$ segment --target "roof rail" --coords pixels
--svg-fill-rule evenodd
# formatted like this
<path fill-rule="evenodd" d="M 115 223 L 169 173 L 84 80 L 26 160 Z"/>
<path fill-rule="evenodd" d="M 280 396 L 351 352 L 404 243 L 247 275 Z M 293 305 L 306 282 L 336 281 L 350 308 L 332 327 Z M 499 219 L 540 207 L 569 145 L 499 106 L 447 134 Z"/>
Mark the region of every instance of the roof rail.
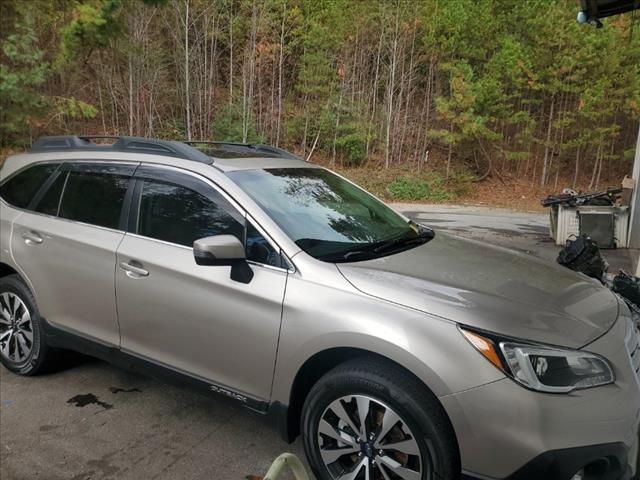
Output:
<path fill-rule="evenodd" d="M 142 153 L 169 156 L 209 164 L 213 163 L 213 159 L 201 151 L 188 145 L 183 142 L 124 136 L 48 136 L 38 138 L 31 147 L 30 152 L 69 151 L 89 151 Z M 116 141 L 109 144 L 101 144 L 94 141 L 100 139 L 111 139 Z"/>
<path fill-rule="evenodd" d="M 289 159 L 294 160 L 301 160 L 299 157 L 281 148 L 269 145 L 218 141 L 186 141 L 185 139 L 184 143 L 195 148 L 200 148 L 213 157 L 217 157 L 226 158 L 231 157 L 240 158 L 250 156 L 264 156 Z"/>

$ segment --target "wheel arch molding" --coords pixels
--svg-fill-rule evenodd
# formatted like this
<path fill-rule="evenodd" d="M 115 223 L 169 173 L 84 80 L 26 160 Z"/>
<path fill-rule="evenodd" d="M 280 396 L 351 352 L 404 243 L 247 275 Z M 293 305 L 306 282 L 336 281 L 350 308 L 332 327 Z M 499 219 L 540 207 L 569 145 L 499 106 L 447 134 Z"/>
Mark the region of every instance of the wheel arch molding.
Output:
<path fill-rule="evenodd" d="M 274 396 L 269 408 L 271 420 L 284 440 L 290 443 L 294 441 L 300 433 L 302 408 L 308 394 L 320 378 L 337 366 L 349 361 L 360 358 L 376 359 L 402 369 L 417 380 L 432 395 L 437 398 L 437 390 L 446 388 L 440 379 L 433 374 L 433 378 L 437 388 L 430 382 L 425 382 L 409 365 L 420 362 L 417 358 L 410 359 L 408 354 L 400 358 L 383 355 L 372 349 L 350 346 L 328 348 L 318 351 L 309 357 L 300 365 L 292 376 L 292 380 L 279 397 Z"/>

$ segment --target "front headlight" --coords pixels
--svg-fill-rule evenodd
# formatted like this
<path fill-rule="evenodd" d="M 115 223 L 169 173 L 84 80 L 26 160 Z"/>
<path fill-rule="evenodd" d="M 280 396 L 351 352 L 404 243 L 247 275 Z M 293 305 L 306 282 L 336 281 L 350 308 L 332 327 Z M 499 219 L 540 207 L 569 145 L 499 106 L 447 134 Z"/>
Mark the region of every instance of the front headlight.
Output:
<path fill-rule="evenodd" d="M 492 334 L 481 333 L 461 327 L 461 332 L 484 357 L 510 377 L 527 388 L 545 393 L 569 393 L 575 390 L 591 388 L 615 383 L 615 376 L 612 368 L 607 360 L 600 356 L 586 352 L 534 344 L 501 338 Z"/>

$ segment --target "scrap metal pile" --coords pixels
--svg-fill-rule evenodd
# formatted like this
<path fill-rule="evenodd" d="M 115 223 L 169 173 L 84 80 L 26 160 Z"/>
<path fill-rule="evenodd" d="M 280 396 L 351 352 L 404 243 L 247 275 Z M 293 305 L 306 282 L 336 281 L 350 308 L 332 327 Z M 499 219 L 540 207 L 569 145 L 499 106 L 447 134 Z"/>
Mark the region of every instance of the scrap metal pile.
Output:
<path fill-rule="evenodd" d="M 607 274 L 608 264 L 602 256 L 596 243 L 586 235 L 582 235 L 573 239 L 569 239 L 558 255 L 557 262 L 566 267 L 598 280 L 609 288 L 624 300 L 635 315 L 640 315 L 640 278 L 632 276 L 621 269 L 617 275 Z"/>
<path fill-rule="evenodd" d="M 614 206 L 619 195 L 623 192 L 623 188 L 617 187 L 611 187 L 605 191 L 599 192 L 583 193 L 579 193 L 571 189 L 564 189 L 561 194 L 555 195 L 550 195 L 541 201 L 542 206 L 547 207 L 557 205 L 578 206 L 582 205 L 597 206 Z"/>
<path fill-rule="evenodd" d="M 604 191 L 594 192 L 577 192 L 571 189 L 564 189 L 561 193 L 548 196 L 541 200 L 541 204 L 550 209 L 550 218 L 551 236 L 555 241 L 557 245 L 563 245 L 565 241 L 573 236 L 587 235 L 595 241 L 601 249 L 627 248 L 629 216 L 630 212 L 629 208 L 635 181 L 626 177 L 620 187 L 611 187 Z"/>

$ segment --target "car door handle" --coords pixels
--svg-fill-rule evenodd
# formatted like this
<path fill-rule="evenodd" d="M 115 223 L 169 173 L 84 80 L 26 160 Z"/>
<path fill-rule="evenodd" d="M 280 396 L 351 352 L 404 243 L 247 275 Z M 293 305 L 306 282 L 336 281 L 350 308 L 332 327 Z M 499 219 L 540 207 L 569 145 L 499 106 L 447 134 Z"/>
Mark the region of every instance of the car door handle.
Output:
<path fill-rule="evenodd" d="M 24 232 L 22 233 L 22 237 L 27 245 L 34 245 L 41 244 L 45 241 L 44 240 L 37 232 L 33 231 L 27 231 L 29 232 Z"/>
<path fill-rule="evenodd" d="M 135 278 L 146 277 L 149 275 L 149 272 L 143 268 L 139 262 L 131 261 L 130 263 L 124 262 L 119 263 L 120 268 L 124 270 L 127 276 L 131 278 Z"/>

